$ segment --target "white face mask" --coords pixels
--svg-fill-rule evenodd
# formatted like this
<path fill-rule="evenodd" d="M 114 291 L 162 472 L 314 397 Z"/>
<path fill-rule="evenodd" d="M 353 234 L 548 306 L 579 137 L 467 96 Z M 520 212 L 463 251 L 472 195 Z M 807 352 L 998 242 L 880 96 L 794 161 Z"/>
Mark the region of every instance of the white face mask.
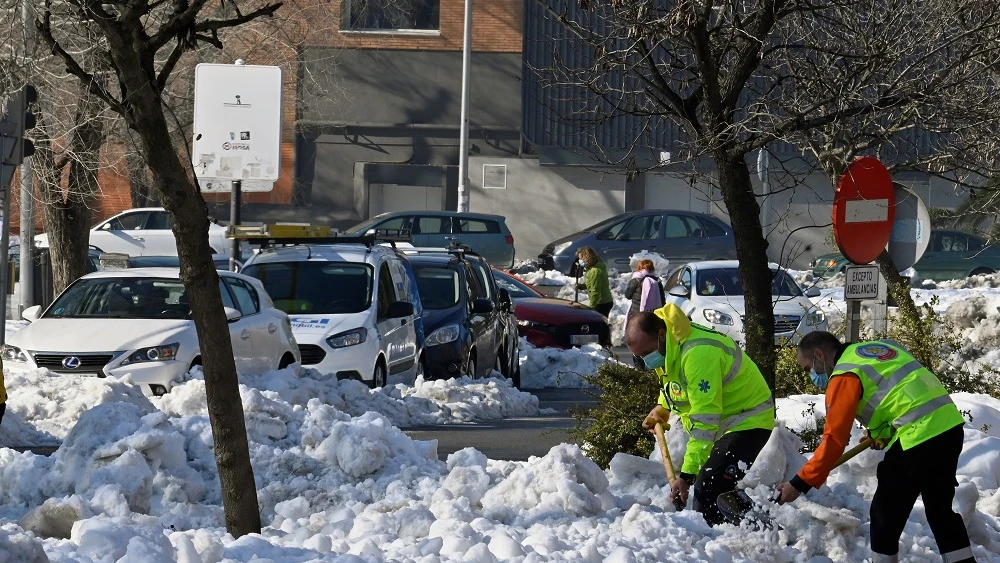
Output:
<path fill-rule="evenodd" d="M 707 293 L 711 294 L 715 292 L 716 288 L 717 287 L 713 284 L 707 284 L 706 289 Z"/>

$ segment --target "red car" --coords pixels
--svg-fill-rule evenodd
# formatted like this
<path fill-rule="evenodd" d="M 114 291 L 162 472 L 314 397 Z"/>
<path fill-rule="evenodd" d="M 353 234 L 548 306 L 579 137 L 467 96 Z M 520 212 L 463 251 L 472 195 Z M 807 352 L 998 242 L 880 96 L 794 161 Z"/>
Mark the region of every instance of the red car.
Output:
<path fill-rule="evenodd" d="M 582 304 L 566 300 L 545 297 L 519 278 L 501 270 L 493 269 L 497 286 L 506 289 L 515 305 L 513 313 L 518 323 L 518 333 L 535 347 L 557 347 L 564 348 L 591 343 L 596 343 L 606 347 L 611 345 L 610 329 L 605 317 L 596 311 Z"/>

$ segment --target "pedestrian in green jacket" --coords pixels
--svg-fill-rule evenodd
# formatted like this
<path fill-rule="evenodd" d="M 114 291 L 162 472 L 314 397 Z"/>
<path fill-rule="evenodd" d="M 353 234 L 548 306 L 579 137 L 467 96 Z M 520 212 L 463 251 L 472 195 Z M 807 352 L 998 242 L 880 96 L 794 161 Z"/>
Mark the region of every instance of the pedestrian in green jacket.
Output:
<path fill-rule="evenodd" d="M 601 313 L 604 317 L 608 317 L 614 305 L 608 274 L 607 266 L 592 247 L 586 246 L 578 249 L 577 256 L 586 269 L 584 288 L 588 293 L 590 307 Z"/>

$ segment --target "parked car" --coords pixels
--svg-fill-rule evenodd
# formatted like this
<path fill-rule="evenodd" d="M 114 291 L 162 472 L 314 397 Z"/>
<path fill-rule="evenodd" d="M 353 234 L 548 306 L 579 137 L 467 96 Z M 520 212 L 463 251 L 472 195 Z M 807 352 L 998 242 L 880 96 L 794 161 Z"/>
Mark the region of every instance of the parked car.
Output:
<path fill-rule="evenodd" d="M 665 285 L 667 301 L 677 305 L 695 322 L 715 329 L 742 344 L 745 340 L 744 328 L 745 308 L 743 287 L 737 261 L 704 261 L 689 263 L 672 271 Z M 776 264 L 771 264 L 774 311 L 775 339 L 777 343 L 796 344 L 803 335 L 816 330 L 828 330 L 824 313 L 808 298 L 820 296 L 819 290 L 813 287 L 804 292 L 790 275 Z"/>
<path fill-rule="evenodd" d="M 567 348 L 590 343 L 596 343 L 602 346 L 611 346 L 610 328 L 605 317 L 596 311 L 580 303 L 561 299 L 546 297 L 519 278 L 509 273 L 494 269 L 493 274 L 498 286 L 508 292 L 514 303 L 514 314 L 517 320 L 519 334 L 534 346 Z"/>
<path fill-rule="evenodd" d="M 80 278 L 64 290 L 43 313 L 38 305 L 25 309 L 22 317 L 32 323 L 10 336 L 1 350 L 5 369 L 46 368 L 63 375 L 104 377 L 129 375 L 146 393 L 159 396 L 167 392 L 193 366 L 201 364 L 201 351 L 186 292 L 176 268 L 147 268 L 95 272 Z M 239 274 L 220 272 L 219 288 L 225 308 L 238 374 L 256 374 L 300 364 L 300 358 L 287 315 L 276 309 L 259 281 Z"/>
<path fill-rule="evenodd" d="M 921 259 L 913 266 L 921 278 L 939 281 L 954 279 L 961 279 L 974 275 L 992 274 L 1000 270 L 1000 249 L 995 245 L 987 246 L 987 240 L 976 235 L 954 230 L 931 230 L 929 246 Z M 811 262 L 813 276 L 826 280 L 843 271 L 850 261 L 839 252 L 820 255 Z"/>
<path fill-rule="evenodd" d="M 519 386 L 518 347 L 515 319 L 510 318 L 511 300 L 507 292 L 496 285 L 489 265 L 482 257 L 461 249 L 432 251 L 415 249 L 406 251 L 414 270 L 424 311 L 427 369 L 430 378 L 446 378 L 466 374 L 475 378 L 487 376 L 494 368 Z"/>
<path fill-rule="evenodd" d="M 492 265 L 500 267 L 512 267 L 515 253 L 513 236 L 505 223 L 505 217 L 498 215 L 442 211 L 409 211 L 384 213 L 356 225 L 346 230 L 346 234 L 358 236 L 372 230 L 385 229 L 397 229 L 410 231 L 413 247 L 443 248 L 453 244 L 469 247 Z"/>
<path fill-rule="evenodd" d="M 693 212 L 673 210 L 644 210 L 620 214 L 578 232 L 549 243 L 539 256 L 543 268 L 557 270 L 567 275 L 572 275 L 577 251 L 584 246 L 590 246 L 601 253 L 609 268 L 616 268 L 621 271 L 628 271 L 630 258 L 642 250 L 658 253 L 670 260 L 679 263 L 702 260 L 736 259 L 736 252 L 732 229 L 729 225 L 718 219 L 707 215 Z"/>
<path fill-rule="evenodd" d="M 176 242 L 172 229 L 172 217 L 164 208 L 136 208 L 124 211 L 98 224 L 90 230 L 90 245 L 106 253 L 119 253 L 135 256 L 151 255 L 152 256 L 177 255 Z M 226 238 L 226 228 L 212 221 L 209 228 L 209 240 L 214 253 L 226 253 L 231 246 L 231 241 Z M 48 234 L 42 234 L 35 237 L 36 247 L 48 247 Z M 243 247 L 243 257 L 249 256 L 249 245 Z"/>
<path fill-rule="evenodd" d="M 278 308 L 291 316 L 291 326 L 298 342 L 303 365 L 343 379 L 356 379 L 374 387 L 382 387 L 389 383 L 411 383 L 426 369 L 421 347 L 423 338 L 419 296 L 409 264 L 403 254 L 391 247 L 358 243 L 282 246 L 265 249 L 249 258 L 240 271 L 261 281 Z"/>

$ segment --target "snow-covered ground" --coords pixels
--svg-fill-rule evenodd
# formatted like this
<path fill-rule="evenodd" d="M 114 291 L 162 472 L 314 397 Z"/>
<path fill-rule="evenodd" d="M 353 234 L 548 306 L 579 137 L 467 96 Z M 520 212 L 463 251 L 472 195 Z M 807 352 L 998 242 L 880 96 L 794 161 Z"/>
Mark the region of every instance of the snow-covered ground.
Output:
<path fill-rule="evenodd" d="M 8 410 L 0 427 L 0 445 L 59 444 L 58 451 L 47 457 L 0 447 L 0 561 L 111 562 L 133 563 L 298 562 L 495 562 L 814 561 L 862 561 L 868 557 L 868 512 L 880 452 L 867 451 L 833 473 L 827 485 L 786 506 L 772 507 L 781 532 L 758 532 L 727 526 L 711 529 L 696 512 L 672 508 L 661 461 L 620 455 L 603 472 L 575 446 L 564 444 L 524 463 L 490 459 L 470 447 L 439 462 L 435 443 L 412 440 L 398 428 L 411 424 L 472 422 L 538 414 L 538 400 L 500 380 L 432 382 L 372 391 L 354 381 L 339 382 L 308 369 L 297 377 L 288 370 L 241 380 L 240 397 L 246 418 L 263 526 L 262 534 L 235 539 L 226 533 L 202 378 L 196 373 L 165 397 L 148 399 L 126 381 L 55 376 L 42 370 L 25 374 L 7 374 Z M 955 401 L 969 418 L 955 504 L 965 520 L 979 561 L 1000 561 L 1000 399 L 981 395 L 955 394 Z M 991 280 L 972 280 L 913 290 L 922 303 L 937 295 L 937 308 L 962 331 L 960 357 L 1000 369 L 1000 296 Z M 822 396 L 795 396 L 778 400 L 780 425 L 746 481 L 756 498 L 765 499 L 772 486 L 798 469 L 803 461 L 797 437 L 787 429 L 814 429 L 824 409 Z M 522 342 L 521 368 L 525 386 L 570 385 L 574 374 L 596 369 L 606 355 L 596 347 L 565 351 L 533 349 Z M 940 562 L 919 500 L 901 539 L 902 561 Z M 676 424 L 667 437 L 675 460 L 683 454 L 684 433 Z M 816 299 L 832 315 L 837 305 L 823 305 L 833 292 Z"/>

